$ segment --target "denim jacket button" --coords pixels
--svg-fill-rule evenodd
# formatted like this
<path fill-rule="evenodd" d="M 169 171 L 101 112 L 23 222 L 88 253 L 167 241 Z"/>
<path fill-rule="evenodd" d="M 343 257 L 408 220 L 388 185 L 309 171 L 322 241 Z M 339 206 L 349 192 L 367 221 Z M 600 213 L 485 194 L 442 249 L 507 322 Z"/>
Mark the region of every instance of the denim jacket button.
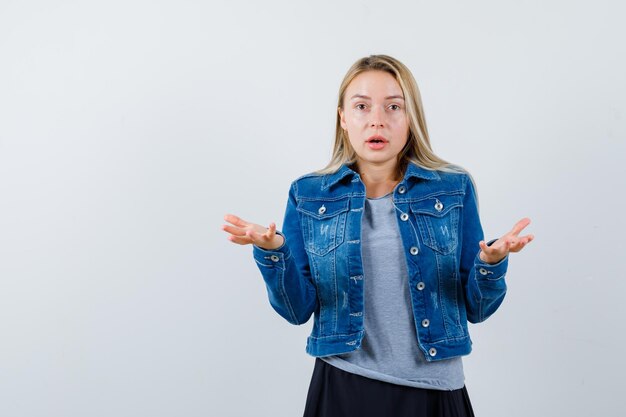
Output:
<path fill-rule="evenodd" d="M 436 200 L 436 205 L 435 203 L 434 208 L 439 212 L 441 212 L 442 211 L 444 206 L 443 205 L 437 198 Z"/>
<path fill-rule="evenodd" d="M 425 287 L 425 286 L 424 282 L 419 282 L 416 286 L 417 290 L 422 291 Z"/>
<path fill-rule="evenodd" d="M 407 213 L 402 213 L 400 217 L 401 220 L 403 221 L 407 221 L 409 217 Z"/>
<path fill-rule="evenodd" d="M 276 255 L 271 255 L 270 258 L 273 262 L 277 262 L 281 259 Z"/>
<path fill-rule="evenodd" d="M 414 246 L 410 248 L 410 253 L 413 255 L 417 255 L 419 252 L 418 248 Z"/>
<path fill-rule="evenodd" d="M 438 351 L 434 348 L 431 348 L 429 351 L 429 355 L 433 357 L 436 356 L 437 352 Z"/>
<path fill-rule="evenodd" d="M 483 275 L 487 275 L 488 271 L 484 268 L 480 268 L 479 271 L 480 274 Z"/>
<path fill-rule="evenodd" d="M 323 205 L 318 209 L 318 213 L 321 215 L 325 213 L 326 209 L 327 208 Z"/>
<path fill-rule="evenodd" d="M 428 319 L 423 319 L 421 325 L 422 323 L 422 326 L 426 328 L 427 326 L 428 328 L 430 323 Z"/>
<path fill-rule="evenodd" d="M 406 187 L 404 186 L 400 186 L 398 189 L 398 193 L 400 194 L 404 194 L 406 191 Z"/>

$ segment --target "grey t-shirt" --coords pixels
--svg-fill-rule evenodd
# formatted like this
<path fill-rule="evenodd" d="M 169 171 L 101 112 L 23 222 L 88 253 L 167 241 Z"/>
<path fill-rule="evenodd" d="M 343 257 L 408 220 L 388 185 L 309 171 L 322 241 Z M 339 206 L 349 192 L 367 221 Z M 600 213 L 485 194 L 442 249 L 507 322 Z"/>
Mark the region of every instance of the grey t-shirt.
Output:
<path fill-rule="evenodd" d="M 365 333 L 360 349 L 344 354 L 322 357 L 321 359 L 345 371 L 396 384 L 430 389 L 447 390 L 461 389 L 464 385 L 464 375 L 461 357 L 431 362 L 427 362 L 418 344 L 410 298 L 408 275 L 403 246 L 398 226 L 391 192 L 381 198 L 366 198 L 362 222 L 362 253 L 364 273 L 364 327 Z"/>

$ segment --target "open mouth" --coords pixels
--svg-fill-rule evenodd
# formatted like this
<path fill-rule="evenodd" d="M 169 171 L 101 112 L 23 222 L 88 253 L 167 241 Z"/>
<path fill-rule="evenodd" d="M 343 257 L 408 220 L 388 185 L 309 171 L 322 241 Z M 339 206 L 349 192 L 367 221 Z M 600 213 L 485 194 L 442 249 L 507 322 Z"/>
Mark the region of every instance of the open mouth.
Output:
<path fill-rule="evenodd" d="M 385 137 L 378 135 L 376 135 L 369 138 L 368 138 L 367 142 L 370 143 L 387 143 L 388 141 Z"/>
<path fill-rule="evenodd" d="M 382 136 L 378 135 L 377 135 L 370 137 L 366 142 L 369 149 L 376 151 L 381 150 L 385 148 L 387 143 L 388 143 L 387 139 Z"/>

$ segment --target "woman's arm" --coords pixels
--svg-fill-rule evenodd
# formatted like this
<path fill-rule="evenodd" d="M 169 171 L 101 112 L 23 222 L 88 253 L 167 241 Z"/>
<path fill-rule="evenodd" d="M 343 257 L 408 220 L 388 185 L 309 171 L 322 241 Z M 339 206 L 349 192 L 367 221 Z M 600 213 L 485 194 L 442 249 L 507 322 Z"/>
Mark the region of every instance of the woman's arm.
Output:
<path fill-rule="evenodd" d="M 230 240 L 235 243 L 244 244 L 252 243 L 254 258 L 265 282 L 270 303 L 276 312 L 292 324 L 302 324 L 308 321 L 317 306 L 317 300 L 316 289 L 312 281 L 308 258 L 305 251 L 300 224 L 299 215 L 296 209 L 296 199 L 297 187 L 295 182 L 291 184 L 284 220 L 282 233 L 276 231 L 276 226 L 272 223 L 269 228 L 246 222 L 232 215 L 228 215 L 224 218 L 235 226 L 223 225 L 223 230 L 231 233 Z"/>
<path fill-rule="evenodd" d="M 518 236 L 522 229 L 530 223 L 529 219 L 525 218 L 516 223 L 512 230 L 500 238 L 485 244 L 482 227 L 480 221 L 475 190 L 469 176 L 466 176 L 466 188 L 463 206 L 462 232 L 462 251 L 460 268 L 461 278 L 465 292 L 466 307 L 468 320 L 473 323 L 482 322 L 494 313 L 501 304 L 506 294 L 506 288 L 505 276 L 508 266 L 508 252 L 518 252 L 533 239 L 532 235 L 520 237 Z"/>

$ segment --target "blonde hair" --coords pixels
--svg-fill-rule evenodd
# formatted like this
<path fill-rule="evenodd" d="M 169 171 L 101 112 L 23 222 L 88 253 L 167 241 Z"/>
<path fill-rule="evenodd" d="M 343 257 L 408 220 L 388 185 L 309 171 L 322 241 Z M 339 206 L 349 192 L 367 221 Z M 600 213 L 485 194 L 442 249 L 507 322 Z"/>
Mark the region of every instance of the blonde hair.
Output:
<path fill-rule="evenodd" d="M 439 157 L 432 151 L 422 104 L 421 95 L 417 84 L 409 69 L 398 60 L 386 55 L 372 55 L 360 59 L 353 64 L 344 77 L 339 89 L 338 104 L 338 109 L 343 109 L 343 105 L 346 89 L 355 77 L 364 72 L 373 70 L 384 71 L 392 75 L 401 87 L 404 97 L 407 115 L 409 122 L 409 136 L 405 146 L 398 155 L 398 172 L 401 176 L 410 162 L 414 163 L 426 169 L 453 172 L 467 172 L 461 167 L 450 163 Z M 336 172 L 343 164 L 351 164 L 356 162 L 356 154 L 349 141 L 347 133 L 341 126 L 340 116 L 337 111 L 335 142 L 331 159 L 327 166 L 316 172 L 320 174 L 327 174 Z"/>

